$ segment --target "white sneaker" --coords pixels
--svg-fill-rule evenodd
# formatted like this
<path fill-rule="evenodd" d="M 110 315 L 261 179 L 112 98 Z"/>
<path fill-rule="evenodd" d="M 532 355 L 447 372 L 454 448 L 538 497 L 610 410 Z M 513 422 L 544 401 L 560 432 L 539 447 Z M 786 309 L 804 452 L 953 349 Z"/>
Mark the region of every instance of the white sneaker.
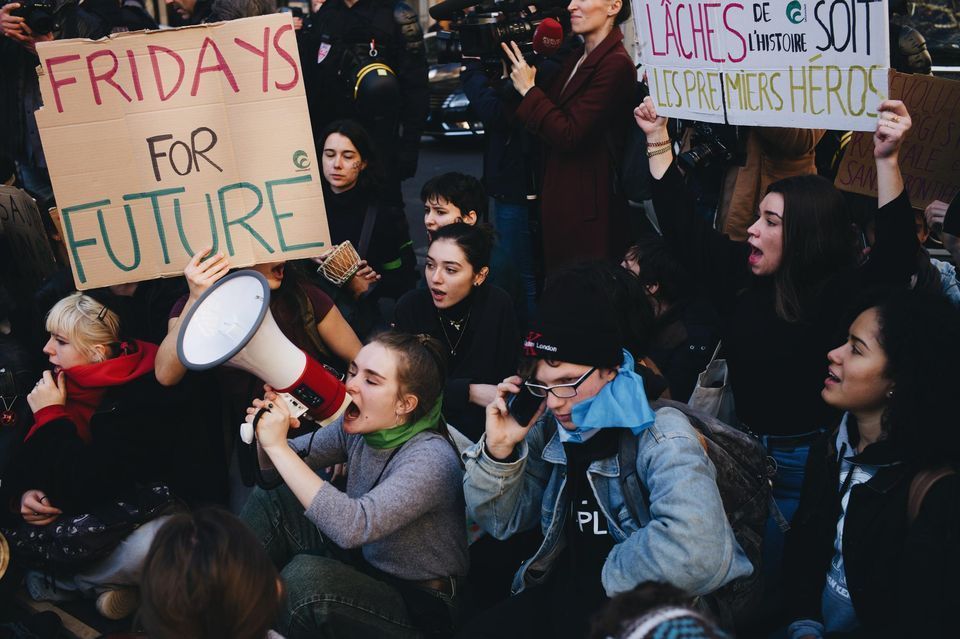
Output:
<path fill-rule="evenodd" d="M 140 601 L 138 589 L 134 587 L 124 587 L 105 591 L 99 595 L 96 601 L 96 609 L 103 617 L 113 620 L 120 620 L 130 616 L 138 609 Z"/>

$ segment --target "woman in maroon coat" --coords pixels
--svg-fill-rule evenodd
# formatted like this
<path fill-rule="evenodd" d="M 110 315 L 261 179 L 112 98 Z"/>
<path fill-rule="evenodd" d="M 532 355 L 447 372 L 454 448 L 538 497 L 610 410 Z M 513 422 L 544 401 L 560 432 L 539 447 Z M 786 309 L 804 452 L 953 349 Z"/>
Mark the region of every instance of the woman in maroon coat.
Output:
<path fill-rule="evenodd" d="M 636 67 L 622 44 L 623 36 L 617 25 L 630 17 L 630 4 L 621 0 L 570 0 L 571 31 L 583 37 L 583 44 L 574 47 L 558 72 L 542 88 L 535 85 L 536 68 L 527 64 L 515 42 L 503 47 L 512 64 L 511 79 L 522 99 L 514 114 L 530 131 L 542 140 L 544 151 L 544 168 L 541 209 L 545 263 L 548 273 L 581 258 L 608 258 L 619 254 L 629 241 L 624 202 L 614 191 L 613 151 L 625 137 L 636 87 Z"/>

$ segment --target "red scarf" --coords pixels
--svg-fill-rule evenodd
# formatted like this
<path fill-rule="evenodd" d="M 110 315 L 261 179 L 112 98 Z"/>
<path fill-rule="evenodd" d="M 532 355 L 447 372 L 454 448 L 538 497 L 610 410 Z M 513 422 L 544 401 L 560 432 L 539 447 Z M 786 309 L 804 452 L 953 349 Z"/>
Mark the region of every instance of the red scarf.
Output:
<path fill-rule="evenodd" d="M 35 422 L 27 434 L 24 441 L 30 438 L 39 428 L 56 419 L 65 417 L 73 423 L 80 438 L 86 443 L 91 443 L 90 420 L 109 388 L 122 385 L 153 372 L 158 345 L 136 339 L 134 343 L 126 342 L 121 346 L 122 352 L 120 356 L 100 362 L 77 366 L 61 371 L 65 374 L 67 405 L 54 404 L 41 409 L 34 414 Z"/>

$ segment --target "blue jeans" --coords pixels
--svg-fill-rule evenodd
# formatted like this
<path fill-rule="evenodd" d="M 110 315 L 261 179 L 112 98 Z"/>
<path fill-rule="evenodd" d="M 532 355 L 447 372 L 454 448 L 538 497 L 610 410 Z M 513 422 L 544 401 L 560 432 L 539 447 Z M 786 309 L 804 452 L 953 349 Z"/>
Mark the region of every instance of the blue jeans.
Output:
<path fill-rule="evenodd" d="M 291 639 L 318 637 L 333 638 L 417 638 L 425 636 L 411 621 L 412 610 L 396 585 L 400 580 L 379 574 L 363 560 L 359 553 L 343 550 L 324 537 L 317 527 L 304 516 L 302 506 L 286 485 L 274 490 L 255 489 L 240 516 L 253 530 L 280 572 L 286 595 L 279 626 L 280 633 Z M 435 613 L 439 623 L 449 623 L 453 601 L 440 593 L 423 590 L 420 594 L 440 600 L 427 613 Z M 428 600 L 423 607 L 430 608 Z"/>
<path fill-rule="evenodd" d="M 529 207 L 526 203 L 514 204 L 494 200 L 494 221 L 498 236 L 499 243 L 514 261 L 520 273 L 527 299 L 527 305 L 528 317 L 534 317 L 536 308 L 536 279 L 533 260 L 533 252 L 532 241 L 529 226 Z"/>
<path fill-rule="evenodd" d="M 776 461 L 777 469 L 773 485 L 773 497 L 784 519 L 791 522 L 798 508 L 805 471 L 805 467 L 810 448 L 809 443 L 789 448 L 781 448 L 777 446 L 777 437 L 762 436 L 761 440 L 771 457 Z M 771 613 L 783 604 L 781 600 L 783 593 L 781 565 L 784 547 L 785 535 L 778 520 L 771 516 L 767 521 L 763 545 L 762 562 L 762 570 L 764 579 L 765 607 Z"/>

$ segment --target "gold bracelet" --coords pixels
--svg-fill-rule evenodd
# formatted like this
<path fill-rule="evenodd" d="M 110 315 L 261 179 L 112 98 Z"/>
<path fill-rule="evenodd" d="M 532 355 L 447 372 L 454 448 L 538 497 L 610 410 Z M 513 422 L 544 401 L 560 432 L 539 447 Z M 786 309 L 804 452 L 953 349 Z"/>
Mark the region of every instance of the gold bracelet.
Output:
<path fill-rule="evenodd" d="M 668 145 L 672 143 L 672 140 L 668 138 L 668 139 L 656 142 L 647 142 L 647 147 L 659 147 Z"/>
<path fill-rule="evenodd" d="M 647 157 L 650 158 L 672 151 L 672 147 L 668 145 L 651 151 L 647 150 Z"/>

